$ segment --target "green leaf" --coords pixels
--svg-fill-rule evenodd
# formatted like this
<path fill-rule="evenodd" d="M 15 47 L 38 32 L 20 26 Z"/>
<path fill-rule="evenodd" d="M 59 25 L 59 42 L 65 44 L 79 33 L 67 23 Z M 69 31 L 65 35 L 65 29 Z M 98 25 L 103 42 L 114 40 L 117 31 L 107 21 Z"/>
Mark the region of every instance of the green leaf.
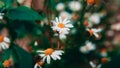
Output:
<path fill-rule="evenodd" d="M 21 6 L 17 8 L 13 8 L 8 11 L 7 15 L 9 19 L 16 20 L 41 20 L 42 18 L 37 12 L 29 8 L 24 6 Z"/>
<path fill-rule="evenodd" d="M 4 2 L 0 1 L 0 8 L 1 8 L 5 5 Z"/>
<path fill-rule="evenodd" d="M 6 8 L 7 8 L 11 7 L 13 2 L 15 1 L 13 0 L 5 0 L 5 2 Z"/>

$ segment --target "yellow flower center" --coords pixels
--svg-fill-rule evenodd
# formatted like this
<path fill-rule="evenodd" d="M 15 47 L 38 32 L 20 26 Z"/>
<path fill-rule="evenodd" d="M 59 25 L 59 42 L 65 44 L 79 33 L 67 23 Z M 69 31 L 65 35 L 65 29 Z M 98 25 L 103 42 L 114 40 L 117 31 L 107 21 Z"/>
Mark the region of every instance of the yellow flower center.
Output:
<path fill-rule="evenodd" d="M 50 55 L 55 51 L 51 48 L 49 48 L 45 50 L 45 55 Z"/>
<path fill-rule="evenodd" d="M 4 36 L 0 36 L 0 43 L 4 41 Z"/>
<path fill-rule="evenodd" d="M 9 60 L 5 60 L 3 64 L 5 68 L 6 67 L 9 67 L 10 65 L 10 61 Z"/>
<path fill-rule="evenodd" d="M 95 31 L 92 30 L 87 31 L 91 34 L 89 35 L 93 35 L 93 32 Z"/>
<path fill-rule="evenodd" d="M 64 28 L 66 26 L 62 23 L 59 23 L 58 26 L 60 28 Z"/>

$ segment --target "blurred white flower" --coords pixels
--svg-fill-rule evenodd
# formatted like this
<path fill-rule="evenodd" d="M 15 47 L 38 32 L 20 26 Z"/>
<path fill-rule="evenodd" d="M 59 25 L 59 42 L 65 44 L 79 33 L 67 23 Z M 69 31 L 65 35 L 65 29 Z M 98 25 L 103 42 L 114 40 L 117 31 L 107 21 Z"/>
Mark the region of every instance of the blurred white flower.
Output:
<path fill-rule="evenodd" d="M 38 55 L 40 56 L 44 59 L 43 60 L 44 63 L 47 58 L 47 63 L 50 64 L 51 58 L 54 60 L 58 60 L 56 59 L 61 60 L 60 54 L 61 56 L 63 52 L 64 54 L 64 51 L 60 50 L 55 50 L 51 48 L 49 48 L 43 51 L 40 50 L 36 51 L 42 53 Z"/>
<path fill-rule="evenodd" d="M 3 19 L 3 16 L 0 15 L 0 20 Z"/>
<path fill-rule="evenodd" d="M 66 35 L 70 33 L 67 31 L 63 31 L 59 34 L 59 38 L 62 39 L 66 39 Z"/>
<path fill-rule="evenodd" d="M 75 34 L 77 31 L 76 27 L 75 29 L 74 27 L 71 31 L 71 34 Z"/>
<path fill-rule="evenodd" d="M 58 3 L 56 6 L 56 10 L 58 11 L 62 11 L 66 8 L 65 7 L 64 3 Z"/>
<path fill-rule="evenodd" d="M 0 13 L 0 20 L 4 19 L 3 18 L 4 13 Z"/>
<path fill-rule="evenodd" d="M 65 18 L 63 21 L 61 17 L 57 18 L 57 16 L 55 21 L 51 21 L 53 22 L 53 27 L 52 25 L 53 30 L 55 30 L 59 32 L 59 37 L 61 38 L 65 38 L 65 35 L 70 33 L 69 32 L 69 31 L 71 27 L 72 29 L 73 25 L 69 23 L 71 21 L 66 18 Z"/>
<path fill-rule="evenodd" d="M 101 17 L 99 13 L 95 13 L 91 15 L 88 19 L 89 22 L 93 24 L 99 24 L 100 22 Z"/>
<path fill-rule="evenodd" d="M 68 5 L 71 10 L 74 11 L 78 11 L 82 9 L 82 6 L 80 2 L 78 1 L 71 1 Z"/>
<path fill-rule="evenodd" d="M 112 31 L 113 30 L 120 31 L 120 22 L 112 25 L 111 26 Z"/>
<path fill-rule="evenodd" d="M 36 40 L 34 43 L 35 46 L 38 46 L 38 42 Z"/>
<path fill-rule="evenodd" d="M 99 34 L 97 34 L 103 30 L 100 28 L 99 29 L 93 28 L 91 29 L 87 28 L 86 30 L 91 34 L 89 35 L 93 35 L 97 38 L 99 38 Z"/>
<path fill-rule="evenodd" d="M 91 43 L 93 42 L 86 41 L 85 44 L 85 46 L 80 47 L 80 51 L 83 53 L 89 53 L 91 51 L 96 49 L 95 44 Z"/>
<path fill-rule="evenodd" d="M 62 19 L 68 18 L 69 19 L 73 18 L 71 17 L 73 16 L 69 13 L 65 11 L 61 11 L 63 12 L 60 12 L 59 16 L 63 18 Z"/>
<path fill-rule="evenodd" d="M 9 48 L 10 40 L 8 37 L 0 36 L 0 51 L 4 49 L 4 50 L 8 48 Z"/>

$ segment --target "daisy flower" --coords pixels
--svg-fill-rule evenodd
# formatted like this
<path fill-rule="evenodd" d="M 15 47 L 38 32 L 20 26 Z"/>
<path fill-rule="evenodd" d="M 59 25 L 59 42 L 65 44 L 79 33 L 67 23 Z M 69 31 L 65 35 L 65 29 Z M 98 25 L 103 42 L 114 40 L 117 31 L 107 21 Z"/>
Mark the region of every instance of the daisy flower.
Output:
<path fill-rule="evenodd" d="M 10 39 L 8 37 L 0 36 L 0 50 L 9 48 Z"/>
<path fill-rule="evenodd" d="M 63 21 L 61 17 L 57 18 L 57 16 L 55 21 L 52 21 L 53 23 L 52 29 L 58 31 L 60 36 L 64 37 L 62 36 L 66 37 L 64 35 L 68 34 L 71 27 L 72 29 L 73 25 L 69 23 L 71 21 L 66 18 L 65 18 Z"/>
<path fill-rule="evenodd" d="M 63 18 L 62 19 L 68 18 L 68 19 L 72 18 L 72 15 L 69 13 L 65 11 L 63 11 L 59 13 L 59 16 Z"/>
<path fill-rule="evenodd" d="M 88 41 L 86 41 L 85 46 L 80 47 L 80 51 L 83 53 L 89 53 L 91 51 L 96 49 L 95 45 L 92 43 Z"/>
<path fill-rule="evenodd" d="M 58 3 L 56 6 L 56 10 L 59 11 L 61 11 L 65 9 L 65 7 L 64 3 Z"/>
<path fill-rule="evenodd" d="M 99 28 L 100 29 L 94 29 L 96 28 L 91 29 L 87 28 L 86 30 L 91 34 L 89 35 L 93 35 L 98 38 L 99 36 L 99 34 L 97 34 L 103 30 Z"/>
<path fill-rule="evenodd" d="M 99 24 L 100 22 L 101 17 L 99 13 L 95 13 L 93 14 L 88 18 L 90 19 L 88 19 L 91 24 Z"/>
<path fill-rule="evenodd" d="M 63 54 L 61 53 L 65 53 L 61 50 L 55 50 L 51 48 L 49 48 L 44 51 L 40 51 L 42 50 L 36 51 L 42 53 L 38 55 L 41 56 L 43 59 L 43 61 L 44 63 L 46 59 L 47 61 L 47 63 L 50 64 L 51 58 L 54 60 L 58 60 L 56 59 L 60 60 L 62 58 L 59 56 Z"/>
<path fill-rule="evenodd" d="M 71 1 L 68 5 L 71 10 L 74 11 L 79 11 L 82 7 L 81 3 L 78 1 Z"/>

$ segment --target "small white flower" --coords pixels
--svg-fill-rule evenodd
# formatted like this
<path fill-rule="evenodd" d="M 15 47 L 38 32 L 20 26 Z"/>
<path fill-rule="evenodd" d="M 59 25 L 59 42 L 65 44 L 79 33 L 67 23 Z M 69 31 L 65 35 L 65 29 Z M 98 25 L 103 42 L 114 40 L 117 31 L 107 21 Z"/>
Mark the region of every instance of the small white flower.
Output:
<path fill-rule="evenodd" d="M 94 35 L 97 39 L 99 36 L 99 34 L 97 34 L 103 30 L 99 28 L 100 29 L 94 29 L 96 28 L 91 29 L 87 28 L 86 30 L 91 34 L 89 35 Z"/>
<path fill-rule="evenodd" d="M 91 51 L 96 49 L 95 45 L 92 43 L 88 41 L 86 41 L 85 46 L 80 47 L 80 51 L 83 53 L 89 53 Z"/>
<path fill-rule="evenodd" d="M 62 37 L 64 33 L 65 35 L 69 33 L 70 28 L 74 27 L 73 26 L 73 25 L 69 23 L 71 21 L 66 18 L 63 20 L 62 19 L 60 16 L 59 19 L 57 17 L 55 21 L 51 21 L 53 22 L 53 27 L 52 25 L 53 30 L 55 30 L 59 32 L 59 35 L 63 34 L 62 35 Z"/>
<path fill-rule="evenodd" d="M 36 63 L 34 66 L 34 68 L 39 68 L 37 67 L 42 68 L 41 66 Z"/>
<path fill-rule="evenodd" d="M 59 11 L 61 11 L 65 9 L 65 7 L 64 3 L 58 3 L 56 6 L 56 10 Z"/>
<path fill-rule="evenodd" d="M 34 43 L 35 46 L 38 46 L 38 42 L 36 40 Z"/>
<path fill-rule="evenodd" d="M 4 19 L 2 18 L 4 17 L 0 15 L 0 20 Z"/>
<path fill-rule="evenodd" d="M 3 18 L 4 13 L 0 13 L 0 20 L 4 19 Z"/>
<path fill-rule="evenodd" d="M 78 1 L 71 1 L 68 5 L 71 10 L 73 11 L 77 11 L 81 10 L 82 6 L 80 2 Z"/>
<path fill-rule="evenodd" d="M 95 13 L 91 15 L 88 20 L 89 20 L 90 23 L 95 24 L 99 24 L 100 22 L 101 16 L 99 15 L 101 14 Z"/>
<path fill-rule="evenodd" d="M 66 35 L 64 34 L 60 34 L 59 37 L 61 39 L 66 39 Z"/>
<path fill-rule="evenodd" d="M 120 31 L 120 21 L 119 23 L 113 24 L 111 27 L 112 30 L 115 30 Z"/>
<path fill-rule="evenodd" d="M 67 18 L 70 19 L 72 18 L 72 15 L 69 13 L 65 11 L 61 11 L 63 12 L 60 12 L 59 16 L 63 19 Z"/>
<path fill-rule="evenodd" d="M 56 59 L 61 60 L 60 54 L 61 55 L 63 55 L 61 54 L 65 52 L 61 50 L 55 50 L 51 48 L 49 48 L 44 51 L 40 51 L 40 50 L 36 52 L 40 52 L 42 53 L 38 55 L 41 56 L 43 59 L 43 61 L 44 63 L 46 59 L 47 61 L 47 63 L 50 64 L 51 58 L 54 60 L 58 60 Z"/>
<path fill-rule="evenodd" d="M 9 48 L 10 39 L 7 37 L 0 36 L 0 51 L 3 49 L 4 50 L 8 48 Z"/>

